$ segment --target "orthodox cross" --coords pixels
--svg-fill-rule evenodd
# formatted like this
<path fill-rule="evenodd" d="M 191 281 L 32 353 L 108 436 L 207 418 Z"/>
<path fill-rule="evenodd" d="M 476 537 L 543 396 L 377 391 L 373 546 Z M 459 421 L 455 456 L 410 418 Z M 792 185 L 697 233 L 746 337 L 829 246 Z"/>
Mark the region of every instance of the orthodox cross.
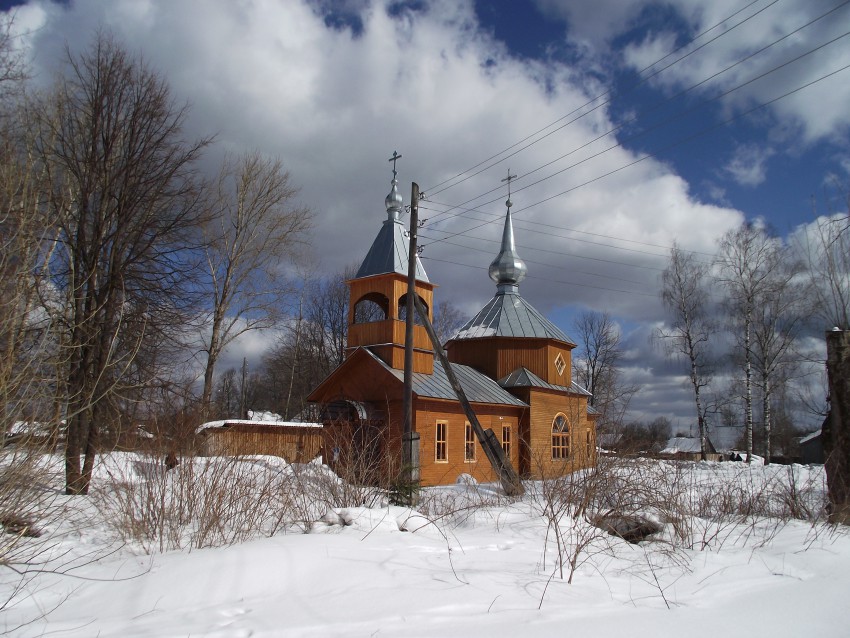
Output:
<path fill-rule="evenodd" d="M 397 174 L 396 167 L 396 162 L 397 160 L 402 158 L 402 155 L 398 154 L 397 151 L 394 151 L 393 156 L 387 160 L 393 162 L 393 170 L 394 178 Z"/>
<path fill-rule="evenodd" d="M 517 177 L 516 175 L 511 175 L 510 170 L 509 168 L 508 171 L 508 176 L 500 181 L 503 182 L 508 182 L 508 202 L 510 199 L 510 185 L 511 181 Z"/>

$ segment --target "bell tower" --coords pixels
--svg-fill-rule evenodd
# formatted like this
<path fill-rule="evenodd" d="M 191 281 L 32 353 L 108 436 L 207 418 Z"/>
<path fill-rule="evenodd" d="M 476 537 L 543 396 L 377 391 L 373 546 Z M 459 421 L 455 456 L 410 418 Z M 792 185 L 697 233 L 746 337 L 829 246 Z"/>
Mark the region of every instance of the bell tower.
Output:
<path fill-rule="evenodd" d="M 393 175 L 390 192 L 385 199 L 387 217 L 354 278 L 348 281 L 349 292 L 348 336 L 347 354 L 359 347 L 366 347 L 394 369 L 404 370 L 405 320 L 409 243 L 406 231 L 400 219 L 403 209 L 403 199 L 398 190 L 396 161 L 402 157 L 395 152 L 389 161 L 393 162 Z M 414 372 L 433 374 L 433 349 L 423 325 L 414 325 Z M 433 318 L 432 309 L 434 285 L 430 282 L 417 256 L 415 291 L 428 312 L 429 320 Z"/>

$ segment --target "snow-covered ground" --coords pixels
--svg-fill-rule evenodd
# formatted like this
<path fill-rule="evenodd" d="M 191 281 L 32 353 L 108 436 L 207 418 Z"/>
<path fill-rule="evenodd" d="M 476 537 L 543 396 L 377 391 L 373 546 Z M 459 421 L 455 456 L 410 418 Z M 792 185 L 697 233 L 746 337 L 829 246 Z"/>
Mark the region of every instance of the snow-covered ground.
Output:
<path fill-rule="evenodd" d="M 509 502 L 495 487 L 464 484 L 426 490 L 418 512 L 377 502 L 373 507 L 332 507 L 315 498 L 304 521 L 263 521 L 258 527 L 273 535 L 216 547 L 202 547 L 191 522 L 171 541 L 179 550 L 158 551 L 159 544 L 121 536 L 115 497 L 124 486 L 157 483 L 174 488 L 175 481 L 133 454 L 113 455 L 99 466 L 90 497 L 56 497 L 64 516 L 43 528 L 50 552 L 46 571 L 25 577 L 3 568 L 2 599 L 12 598 L 2 613 L 0 625 L 15 636 L 488 636 L 553 636 L 766 635 L 776 637 L 847 636 L 847 593 L 850 589 L 850 536 L 843 530 L 807 520 L 785 520 L 746 512 L 711 520 L 690 514 L 675 521 L 663 506 L 646 507 L 644 514 L 665 524 L 657 539 L 632 545 L 567 516 L 554 528 L 543 513 L 553 500 L 541 483 L 529 483 L 525 498 Z M 689 503 L 705 510 L 707 501 L 737 498 L 740 505 L 752 491 L 774 500 L 777 512 L 790 511 L 782 502 L 798 499 L 809 513 L 823 500 L 822 467 L 747 467 L 741 464 L 681 464 L 650 462 L 642 476 L 670 488 L 671 475 Z M 250 471 L 292 479 L 294 471 L 279 460 L 249 459 Z M 557 530 L 564 554 L 578 557 L 571 584 L 559 574 Z M 311 468 L 316 476 L 328 476 L 321 468 Z M 234 535 L 205 536 L 233 541 Z"/>

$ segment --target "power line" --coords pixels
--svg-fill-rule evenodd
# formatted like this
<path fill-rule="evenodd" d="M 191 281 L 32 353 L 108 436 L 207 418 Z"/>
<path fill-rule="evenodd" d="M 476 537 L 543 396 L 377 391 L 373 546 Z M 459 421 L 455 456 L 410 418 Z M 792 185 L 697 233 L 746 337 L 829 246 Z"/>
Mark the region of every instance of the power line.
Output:
<path fill-rule="evenodd" d="M 595 261 L 633 268 L 651 270 L 661 272 L 663 268 L 640 264 L 636 264 L 612 259 L 607 259 L 569 253 L 563 251 L 541 248 L 537 246 L 532 246 L 517 244 L 517 247 L 532 252 L 552 253 L 577 259 L 582 259 Z M 467 234 L 462 235 L 467 238 L 498 244 L 500 240 L 489 239 Z M 551 233 L 545 233 L 533 229 L 520 226 L 520 230 L 552 236 Z M 443 243 L 454 245 L 445 238 L 440 239 L 432 238 L 435 240 L 429 243 Z M 575 238 L 563 236 L 558 237 L 575 241 L 583 241 Z M 666 259 L 667 255 L 654 255 L 647 253 L 648 255 Z M 430 238 L 427 235 L 420 234 L 420 237 Z M 603 244 L 599 244 L 608 247 L 614 247 Z M 447 231 L 436 231 L 445 233 Z"/>
<path fill-rule="evenodd" d="M 568 239 L 575 241 L 608 247 L 615 249 L 631 251 L 653 256 L 665 257 L 669 256 L 614 245 L 601 242 L 596 242 L 566 235 L 555 235 L 550 232 L 538 230 L 530 227 L 530 224 L 548 228 L 587 235 L 662 249 L 669 252 L 671 246 L 633 240 L 556 225 L 538 221 L 514 220 L 514 224 L 519 228 L 531 232 Z M 490 218 L 487 223 L 494 223 L 505 218 L 502 214 L 492 213 L 475 208 L 460 208 L 461 212 L 471 213 L 473 212 L 485 215 Z M 450 234 L 449 231 L 429 227 L 432 231 Z M 420 210 L 437 210 L 426 206 L 420 204 Z M 688 251 L 697 254 L 712 257 L 713 255 L 696 251 Z M 428 202 L 433 204 L 449 206 L 438 202 Z M 469 236 L 465 232 L 463 236 Z"/>
<path fill-rule="evenodd" d="M 514 215 L 566 194 L 654 157 L 662 152 L 686 143 L 753 113 L 774 103 L 835 75 L 849 68 L 848 64 L 774 98 L 745 111 L 700 130 L 696 133 L 680 139 L 658 149 L 654 152 L 645 154 L 635 160 L 617 168 L 585 181 L 577 185 L 529 205 L 514 212 Z M 517 192 L 530 187 L 601 155 L 622 145 L 622 141 L 605 149 L 545 178 L 517 190 Z M 496 220 L 491 220 L 456 233 L 449 233 L 445 239 L 463 234 L 494 222 Z M 763 77 L 776 69 L 774 69 L 744 83 L 748 84 Z M 720 96 L 726 95 L 744 85 L 739 86 L 725 92 Z M 487 205 L 496 201 L 501 198 L 497 198 L 480 205 Z M 848 36 L 848 32 L 829 42 Z M 785 66 L 802 57 L 801 56 L 782 65 Z M 469 209 L 478 212 L 484 212 L 477 209 Z"/>
<path fill-rule="evenodd" d="M 664 255 L 639 249 L 613 245 L 575 237 L 571 237 L 567 235 L 558 235 L 551 232 L 538 230 L 530 226 L 538 223 L 522 220 L 515 220 L 516 222 L 528 224 L 526 225 L 520 225 L 519 228 L 526 231 L 545 235 L 551 237 L 557 237 L 583 243 L 595 245 L 613 249 L 631 252 L 657 257 L 662 257 L 666 258 L 669 255 Z M 488 213 L 475 209 L 470 209 L 471 212 L 481 213 L 488 216 L 491 219 L 483 220 L 483 224 L 473 227 L 470 231 L 488 224 L 495 223 L 503 219 L 503 215 Z M 441 242 L 448 238 L 460 235 L 467 236 L 467 232 L 455 233 L 439 229 L 428 227 L 433 231 L 447 234 L 446 238 L 435 240 L 423 245 L 423 247 L 427 246 L 433 243 Z M 541 226 L 548 226 L 560 230 L 566 230 L 553 225 L 545 224 L 540 223 Z M 668 252 L 671 247 L 666 247 Z M 420 204 L 420 211 L 423 207 Z"/>
<path fill-rule="evenodd" d="M 522 175 L 519 179 L 523 179 L 583 149 L 632 123 L 683 96 L 697 88 L 751 59 L 833 13 L 850 2 L 850 0 L 846 0 L 827 11 L 755 51 L 683 90 L 646 108 L 639 114 L 627 119 L 591 140 L 552 160 Z M 618 144 L 605 149 L 605 152 L 649 133 L 694 111 L 720 99 L 731 93 L 791 64 L 833 43 L 850 34 L 848 32 L 799 55 L 725 92 L 721 93 L 664 120 L 651 127 L 624 139 Z M 452 210 L 462 207 L 501 188 L 497 186 L 454 206 L 444 204 L 448 209 L 436 215 L 446 215 Z M 526 189 L 578 165 L 573 164 L 544 178 L 520 188 L 519 191 Z M 545 138 L 542 137 L 538 140 L 525 146 L 509 156 L 509 158 Z M 575 122 L 592 111 L 588 112 L 568 122 L 565 126 Z M 472 177 L 498 164 L 497 162 L 468 177 Z M 597 155 L 593 155 L 584 160 L 592 159 Z M 482 205 L 491 204 L 492 200 Z M 439 194 L 443 190 L 431 194 Z M 665 69 L 670 68 L 669 64 Z"/>
<path fill-rule="evenodd" d="M 596 272 L 590 272 L 569 268 L 570 273 L 580 274 L 597 277 L 641 285 L 646 282 L 628 279 L 621 276 L 607 275 Z M 478 252 L 494 254 L 491 251 L 455 242 L 446 241 L 446 244 Z M 564 267 L 544 262 L 523 258 L 526 263 L 542 266 L 547 268 L 564 269 Z M 517 245 L 517 247 L 526 250 L 530 250 L 536 252 L 546 252 L 571 257 L 576 257 L 573 255 L 565 254 L 562 252 L 551 250 L 536 249 L 525 246 Z M 491 240 L 475 237 L 471 239 L 476 239 L 490 243 L 499 243 Z M 635 267 L 621 262 L 610 262 L 617 265 L 624 266 Z M 659 268 L 652 268 L 652 270 L 663 270 Z"/>
<path fill-rule="evenodd" d="M 567 114 L 472 167 L 423 191 L 427 193 L 469 172 L 494 159 L 583 109 L 601 98 L 612 94 L 612 90 L 608 89 Z M 774 0 L 767 5 L 717 36 L 706 42 L 664 67 L 642 78 L 637 82 L 626 88 L 624 95 L 628 95 L 646 82 L 662 72 L 717 40 L 777 3 L 780 0 Z M 449 188 L 453 187 L 509 158 L 563 128 L 610 102 L 609 98 L 578 117 L 555 129 L 526 146 L 473 174 L 434 193 L 438 194 Z M 639 76 L 657 64 L 692 44 L 704 35 L 712 31 L 759 1 L 753 1 L 696 36 L 684 44 L 639 71 Z"/>
<path fill-rule="evenodd" d="M 579 283 L 577 282 L 552 279 L 528 275 L 525 280 L 532 279 L 571 286 L 575 286 L 599 290 L 657 298 L 659 293 L 648 293 L 632 290 L 628 290 L 609 288 L 596 285 Z M 450 264 L 456 266 L 485 270 L 487 269 L 481 266 L 465 264 L 453 261 L 423 256 L 423 260 Z"/>

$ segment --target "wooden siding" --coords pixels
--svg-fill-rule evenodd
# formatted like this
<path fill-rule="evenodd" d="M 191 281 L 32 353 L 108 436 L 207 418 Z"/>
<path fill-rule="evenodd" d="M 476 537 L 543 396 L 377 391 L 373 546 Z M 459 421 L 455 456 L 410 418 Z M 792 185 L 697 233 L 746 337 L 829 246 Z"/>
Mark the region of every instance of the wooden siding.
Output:
<path fill-rule="evenodd" d="M 266 455 L 278 456 L 291 463 L 307 463 L 321 454 L 324 440 L 322 428 L 315 427 L 238 425 L 229 427 L 207 429 L 203 433 L 204 440 L 203 451 L 206 456 Z"/>
<path fill-rule="evenodd" d="M 399 302 L 407 291 L 407 279 L 396 272 L 348 281 L 350 297 L 348 321 L 348 352 L 359 346 L 380 346 L 373 350 L 382 360 L 395 369 L 404 369 L 405 322 L 400 320 Z M 364 323 L 354 323 L 355 306 L 360 299 L 376 294 L 386 297 L 388 304 L 387 319 Z M 414 371 L 429 374 L 433 372 L 432 344 L 423 326 L 415 325 L 414 330 Z M 422 298 L 428 310 L 429 319 L 433 319 L 433 284 L 416 282 L 417 295 Z"/>
<path fill-rule="evenodd" d="M 350 325 L 354 324 L 354 309 L 358 301 L 370 293 L 378 293 L 386 297 L 389 302 L 389 310 L 388 319 L 399 319 L 398 308 L 398 302 L 407 291 L 407 278 L 397 273 L 389 273 L 348 281 L 350 297 L 349 312 L 348 320 Z M 421 297 L 428 309 L 429 318 L 433 318 L 433 296 L 434 284 L 416 281 L 416 292 Z"/>
<path fill-rule="evenodd" d="M 386 343 L 394 343 L 403 346 L 405 339 L 405 322 L 400 320 L 392 319 L 349 325 L 348 344 L 349 348 L 365 345 L 370 345 Z M 414 325 L 414 348 L 432 351 L 432 345 L 424 327 L 419 325 Z"/>
<path fill-rule="evenodd" d="M 396 378 L 365 352 L 359 352 L 359 361 L 353 366 L 353 371 L 346 368 L 339 368 L 307 397 L 309 401 L 321 404 L 328 403 L 341 399 L 349 399 L 362 402 L 370 402 L 375 404 L 383 410 L 389 401 L 401 400 L 402 385 Z"/>
<path fill-rule="evenodd" d="M 548 478 L 593 465 L 595 461 L 595 429 L 593 421 L 586 417 L 587 402 L 586 397 L 541 390 L 530 389 L 530 420 L 526 443 L 528 451 L 528 474 L 535 478 Z M 570 441 L 570 456 L 565 459 L 552 459 L 552 425 L 557 414 L 564 414 L 569 421 Z M 592 448 L 589 456 L 586 452 L 587 433 L 591 436 Z"/>
<path fill-rule="evenodd" d="M 556 385 L 569 386 L 571 381 L 571 348 L 542 339 L 482 338 L 454 341 L 448 345 L 448 353 L 450 361 L 470 366 L 495 379 L 501 379 L 520 367 L 524 367 L 547 382 Z M 564 359 L 565 367 L 563 374 L 558 373 L 554 362 L 559 352 Z"/>
<path fill-rule="evenodd" d="M 415 407 L 415 427 L 420 436 L 421 485 L 428 486 L 455 483 L 460 474 L 468 474 L 480 482 L 496 482 L 498 478 L 489 463 L 480 443 L 475 441 L 475 461 L 465 461 L 465 427 L 468 420 L 460 405 L 453 401 L 418 400 Z M 519 430 L 519 421 L 526 408 L 475 404 L 474 409 L 483 429 L 492 429 L 500 443 L 503 425 L 509 425 L 514 438 L 511 448 L 511 462 L 516 469 L 519 461 L 519 448 L 517 437 Z M 447 426 L 447 461 L 436 461 L 436 422 L 445 422 Z"/>
<path fill-rule="evenodd" d="M 545 381 L 554 385 L 558 385 L 567 387 L 571 386 L 572 377 L 571 348 L 550 342 L 546 347 L 545 360 L 546 358 L 546 370 L 545 374 L 537 374 Z M 558 373 L 557 368 L 555 364 L 558 354 L 562 355 L 565 365 L 562 375 Z"/>

